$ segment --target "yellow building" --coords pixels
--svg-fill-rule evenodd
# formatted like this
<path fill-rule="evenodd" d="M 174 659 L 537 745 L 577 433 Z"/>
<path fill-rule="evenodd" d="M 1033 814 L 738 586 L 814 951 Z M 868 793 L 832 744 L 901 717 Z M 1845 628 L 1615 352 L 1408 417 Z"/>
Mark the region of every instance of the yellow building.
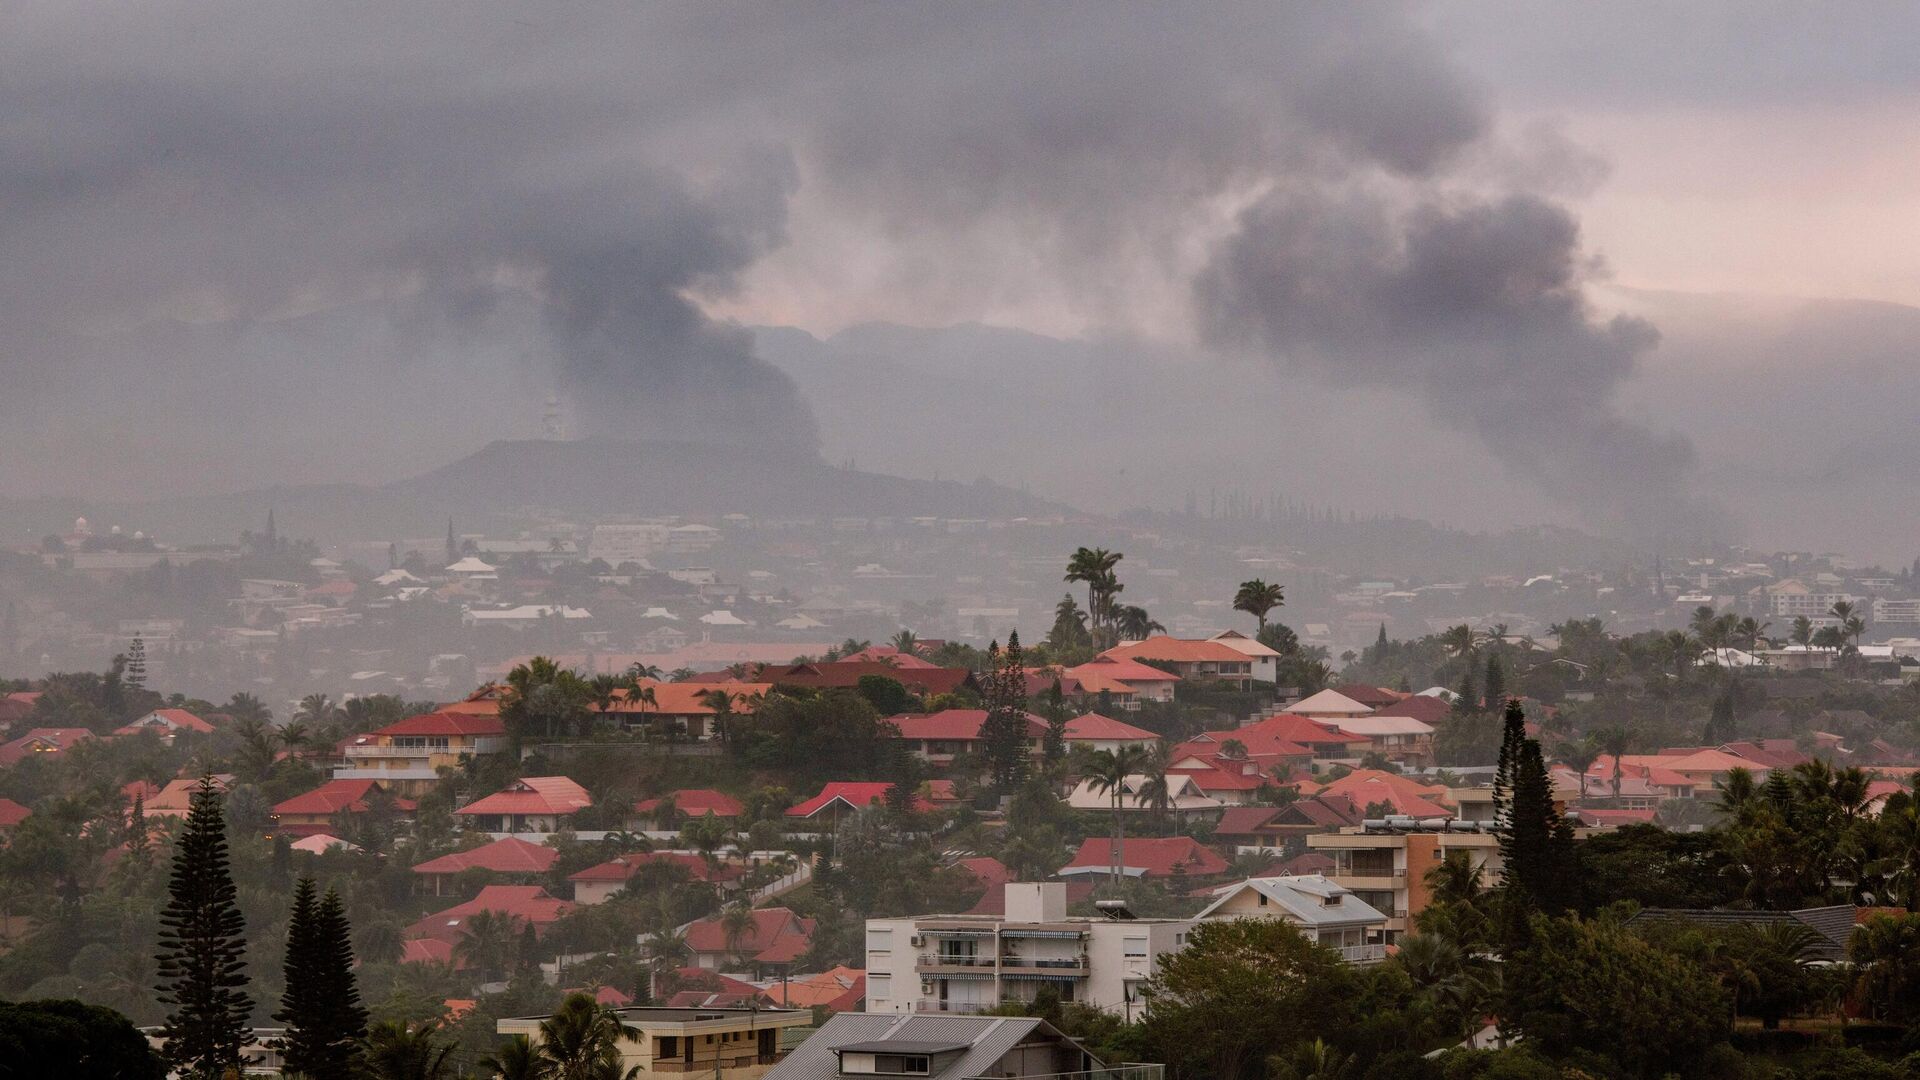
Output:
<path fill-rule="evenodd" d="M 439 767 L 458 767 L 464 759 L 503 752 L 506 745 L 504 724 L 496 714 L 437 712 L 415 716 L 355 738 L 344 747 L 345 765 L 334 769 L 335 780 L 374 780 L 389 792 L 409 796 L 422 795 L 437 783 Z"/>
<path fill-rule="evenodd" d="M 637 1036 L 622 1040 L 619 1074 L 640 1078 L 696 1076 L 755 1080 L 785 1057 L 781 1032 L 788 1028 L 811 1026 L 811 1010 L 712 1008 L 627 1007 L 615 1010 L 623 1024 L 637 1030 Z M 497 1032 L 503 1036 L 524 1035 L 537 1044 L 540 1039 L 539 1027 L 545 1016 L 503 1018 L 497 1022 Z"/>

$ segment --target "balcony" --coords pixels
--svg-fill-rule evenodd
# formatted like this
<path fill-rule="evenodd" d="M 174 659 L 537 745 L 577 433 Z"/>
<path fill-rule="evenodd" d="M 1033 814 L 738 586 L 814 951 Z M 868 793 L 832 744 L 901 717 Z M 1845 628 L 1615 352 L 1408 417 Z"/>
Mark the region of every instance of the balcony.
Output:
<path fill-rule="evenodd" d="M 967 955 L 923 955 L 916 958 L 915 971 L 921 974 L 990 974 L 995 966 L 995 957 L 991 955 L 968 956 Z"/>
<path fill-rule="evenodd" d="M 915 1012 L 929 1013 L 975 1014 L 998 1007 L 999 1002 L 976 1002 L 946 1001 L 930 999 L 923 999 L 916 1002 Z"/>
<path fill-rule="evenodd" d="M 1003 957 L 1000 965 L 1003 975 L 1018 975 L 1022 973 L 1031 973 L 1061 975 L 1086 975 L 1090 965 L 1085 957 L 1047 957 L 1037 958 Z"/>
<path fill-rule="evenodd" d="M 1379 962 L 1385 959 L 1385 944 L 1365 944 L 1363 945 L 1337 947 L 1342 959 L 1348 963 L 1363 964 Z"/>
<path fill-rule="evenodd" d="M 358 779 L 396 781 L 406 780 L 427 781 L 434 781 L 438 779 L 438 771 L 424 766 L 395 769 L 383 768 L 335 767 L 331 778 L 338 780 L 353 780 Z"/>
<path fill-rule="evenodd" d="M 452 752 L 447 747 L 400 746 L 366 745 L 345 747 L 345 756 L 350 759 L 359 758 L 425 758 L 437 754 L 448 754 Z"/>

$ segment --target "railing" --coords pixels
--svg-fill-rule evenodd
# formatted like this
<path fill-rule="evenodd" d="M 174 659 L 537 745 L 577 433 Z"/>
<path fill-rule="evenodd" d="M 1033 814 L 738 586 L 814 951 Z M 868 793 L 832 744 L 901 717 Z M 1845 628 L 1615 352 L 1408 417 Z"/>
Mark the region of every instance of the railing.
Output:
<path fill-rule="evenodd" d="M 973 1014 L 999 1007 L 997 1002 L 968 1002 L 922 999 L 916 1003 L 916 1012 L 937 1013 Z"/>
<path fill-rule="evenodd" d="M 923 970 L 947 967 L 970 968 L 990 968 L 995 966 L 995 958 L 990 955 L 922 955 L 916 959 L 916 967 Z"/>
<path fill-rule="evenodd" d="M 1385 944 L 1368 944 L 1364 945 L 1339 947 L 1339 952 L 1343 960 L 1350 963 L 1369 963 L 1384 960 L 1385 956 Z"/>
<path fill-rule="evenodd" d="M 1336 865 L 1332 873 L 1335 877 L 1352 877 L 1404 881 L 1408 874 L 1405 870 L 1388 867 L 1357 867 Z"/>
<path fill-rule="evenodd" d="M 1072 971 L 1084 971 L 1088 965 L 1085 958 L 1064 957 L 1060 958 L 1035 958 L 1003 957 L 1001 963 L 1003 969 L 1019 970 L 1024 969 L 1038 969 Z"/>
<path fill-rule="evenodd" d="M 1025 1075 L 1019 1080 L 1164 1080 L 1165 1066 L 1160 1064 L 1121 1064 L 1098 1069 L 1061 1073 Z M 992 1078 L 977 1076 L 965 1080 L 992 1080 Z"/>

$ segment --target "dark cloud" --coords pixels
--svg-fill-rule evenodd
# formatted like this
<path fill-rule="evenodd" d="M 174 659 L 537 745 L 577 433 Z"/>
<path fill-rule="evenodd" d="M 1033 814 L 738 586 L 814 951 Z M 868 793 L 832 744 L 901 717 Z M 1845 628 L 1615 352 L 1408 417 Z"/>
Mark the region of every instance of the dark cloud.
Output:
<path fill-rule="evenodd" d="M 1192 286 L 1208 341 L 1260 352 L 1330 385 L 1401 388 L 1512 459 L 1515 469 L 1558 497 L 1599 506 L 1610 520 L 1672 516 L 1684 503 L 1688 448 L 1617 417 L 1610 396 L 1654 338 L 1641 323 L 1594 321 L 1582 296 L 1589 271 L 1571 217 L 1541 196 L 1591 183 L 1595 164 L 1550 136 L 1501 145 L 1491 105 L 1405 6 L 1244 3 L 1192 6 L 1107 4 L 510 7 L 431 3 L 389 6 L 148 5 L 105 19 L 76 5 L 33 8 L 0 44 L 0 300 L 10 316 L 4 389 L 20 401 L 75 400 L 74 363 L 112 394 L 133 340 L 167 348 L 155 325 L 190 320 L 239 327 L 365 305 L 396 328 L 371 349 L 442 356 L 512 345 L 593 431 L 814 444 L 813 421 L 785 376 L 755 356 L 752 335 L 703 313 L 788 238 L 796 191 L 824 216 L 816 231 L 871 238 L 903 258 L 899 290 L 990 297 L 1009 266 L 1059 283 L 1062 299 L 1102 318 L 1138 302 L 1136 265 L 1155 267 L 1180 303 Z M 167 370 L 204 373 L 210 415 L 247 412 L 262 358 L 236 333 L 230 347 L 157 358 Z M 351 367 L 318 339 L 307 352 L 279 337 L 273 359 L 323 372 Z M 452 412 L 507 385 L 490 356 L 491 379 L 432 403 Z"/>

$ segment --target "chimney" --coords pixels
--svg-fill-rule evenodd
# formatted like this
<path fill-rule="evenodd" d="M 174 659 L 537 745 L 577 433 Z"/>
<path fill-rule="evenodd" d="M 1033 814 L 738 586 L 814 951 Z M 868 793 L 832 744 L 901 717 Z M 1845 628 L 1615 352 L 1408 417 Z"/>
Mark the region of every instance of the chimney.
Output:
<path fill-rule="evenodd" d="M 1060 922 L 1066 919 L 1067 903 L 1065 883 L 1055 882 L 1029 883 L 1013 882 L 1005 885 L 1005 900 L 1006 918 L 1007 922 L 1034 923 Z"/>

